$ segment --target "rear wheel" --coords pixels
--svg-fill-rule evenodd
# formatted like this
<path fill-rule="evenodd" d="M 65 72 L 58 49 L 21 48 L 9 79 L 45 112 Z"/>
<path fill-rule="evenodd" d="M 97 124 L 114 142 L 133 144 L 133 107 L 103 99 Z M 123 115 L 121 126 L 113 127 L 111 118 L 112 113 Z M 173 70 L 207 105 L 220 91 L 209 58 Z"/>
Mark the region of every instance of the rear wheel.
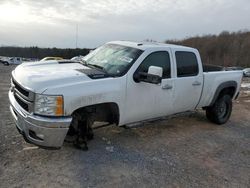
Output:
<path fill-rule="evenodd" d="M 207 108 L 206 111 L 206 115 L 208 119 L 212 122 L 220 125 L 226 123 L 230 117 L 231 116 L 232 108 L 232 101 L 231 96 L 227 95 L 222 95 L 224 96 L 219 97 L 216 101 L 213 106 Z"/>

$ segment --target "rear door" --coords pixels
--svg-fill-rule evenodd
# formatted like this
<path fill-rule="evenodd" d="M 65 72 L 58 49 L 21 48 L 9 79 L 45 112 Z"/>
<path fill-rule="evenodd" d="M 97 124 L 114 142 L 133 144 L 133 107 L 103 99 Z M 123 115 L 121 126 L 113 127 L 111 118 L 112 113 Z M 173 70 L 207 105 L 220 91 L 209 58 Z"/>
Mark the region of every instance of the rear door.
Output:
<path fill-rule="evenodd" d="M 176 73 L 175 71 L 174 85 L 175 91 L 174 89 L 174 94 L 173 109 L 175 113 L 183 112 L 185 111 L 194 110 L 197 105 L 199 102 L 201 96 L 203 81 L 203 74 L 202 70 L 200 57 L 198 51 L 193 50 L 195 51 L 189 50 L 191 51 L 186 51 L 175 49 L 174 48 L 173 53 L 176 68 L 175 66 Z"/>

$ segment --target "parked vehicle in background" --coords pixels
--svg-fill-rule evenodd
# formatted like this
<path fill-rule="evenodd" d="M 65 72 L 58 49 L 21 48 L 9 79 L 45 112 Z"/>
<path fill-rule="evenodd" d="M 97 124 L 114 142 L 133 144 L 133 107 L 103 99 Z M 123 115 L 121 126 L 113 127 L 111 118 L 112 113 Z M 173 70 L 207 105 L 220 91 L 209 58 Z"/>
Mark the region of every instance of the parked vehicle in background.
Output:
<path fill-rule="evenodd" d="M 245 68 L 241 67 L 226 67 L 227 70 L 243 70 Z"/>
<path fill-rule="evenodd" d="M 63 58 L 59 57 L 46 57 L 42 59 L 39 61 L 43 61 L 56 60 L 63 60 Z"/>
<path fill-rule="evenodd" d="M 37 58 L 22 58 L 24 64 L 24 62 L 36 62 L 40 60 Z"/>
<path fill-rule="evenodd" d="M 200 108 L 206 110 L 206 116 L 212 122 L 218 124 L 225 124 L 231 116 L 232 106 L 232 101 L 238 97 L 242 76 L 242 71 L 229 71 L 216 66 L 203 66 L 199 53 L 197 49 L 182 46 L 156 43 L 141 43 L 122 41 L 115 41 L 103 45 L 84 57 L 84 61 L 80 62 L 61 61 L 45 62 L 40 62 L 35 66 L 31 63 L 26 63 L 19 66 L 12 72 L 11 87 L 9 92 L 10 108 L 13 117 L 19 131 L 28 142 L 44 147 L 61 148 L 67 134 L 75 138 L 74 143 L 78 148 L 87 149 L 86 141 L 93 138 L 92 125 L 95 121 L 110 124 L 115 124 L 119 126 L 128 125 L 157 119 L 165 116 L 193 110 Z"/>
<path fill-rule="evenodd" d="M 9 65 L 18 65 L 22 63 L 22 61 L 23 63 L 22 58 L 18 57 L 13 57 L 9 58 L 5 58 L 4 60 L 1 60 L 1 61 L 3 64 L 8 66 Z"/>
<path fill-rule="evenodd" d="M 4 64 L 6 61 L 2 59 L 0 59 L 0 63 Z"/>
<path fill-rule="evenodd" d="M 76 61 L 82 61 L 84 57 L 85 56 L 80 55 L 78 56 L 74 56 L 76 57 L 71 58 L 71 60 Z"/>
<path fill-rule="evenodd" d="M 243 70 L 243 73 L 244 77 L 250 77 L 250 68 L 247 68 Z"/>

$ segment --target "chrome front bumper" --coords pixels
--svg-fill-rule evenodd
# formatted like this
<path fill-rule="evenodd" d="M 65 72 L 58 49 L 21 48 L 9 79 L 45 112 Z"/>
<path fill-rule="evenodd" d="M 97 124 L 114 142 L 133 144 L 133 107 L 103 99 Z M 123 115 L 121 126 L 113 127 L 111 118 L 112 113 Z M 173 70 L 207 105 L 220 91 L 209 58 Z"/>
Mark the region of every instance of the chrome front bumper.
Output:
<path fill-rule="evenodd" d="M 70 125 L 72 118 L 70 117 L 53 118 L 37 116 L 37 115 L 27 113 L 17 102 L 15 99 L 12 91 L 9 91 L 10 109 L 11 113 L 13 117 L 18 130 L 23 136 L 27 142 L 43 147 L 50 148 L 59 148 L 62 146 Z"/>

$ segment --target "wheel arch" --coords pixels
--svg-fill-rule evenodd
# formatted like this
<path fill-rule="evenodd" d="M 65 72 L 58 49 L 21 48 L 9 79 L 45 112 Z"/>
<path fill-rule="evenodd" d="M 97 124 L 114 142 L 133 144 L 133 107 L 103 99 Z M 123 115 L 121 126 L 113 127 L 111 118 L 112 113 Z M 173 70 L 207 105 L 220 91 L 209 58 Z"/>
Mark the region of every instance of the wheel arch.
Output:
<path fill-rule="evenodd" d="M 11 65 L 8 63 L 10 62 L 5 61 L 2 63 L 7 66 Z"/>
<path fill-rule="evenodd" d="M 219 97 L 225 94 L 229 94 L 231 97 L 232 98 L 234 97 L 237 89 L 237 82 L 235 81 L 229 81 L 222 83 L 218 86 L 216 90 L 213 98 L 209 106 L 212 106 Z"/>
<path fill-rule="evenodd" d="M 73 111 L 72 116 L 77 113 L 77 114 L 86 115 L 94 115 L 92 116 L 96 119 L 94 120 L 107 121 L 110 123 L 116 123 L 114 124 L 118 125 L 120 120 L 120 115 L 119 106 L 117 103 L 113 102 L 104 102 L 106 103 L 101 103 L 87 106 L 81 107 Z"/>

